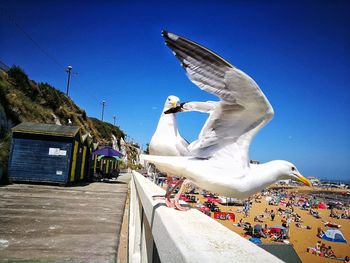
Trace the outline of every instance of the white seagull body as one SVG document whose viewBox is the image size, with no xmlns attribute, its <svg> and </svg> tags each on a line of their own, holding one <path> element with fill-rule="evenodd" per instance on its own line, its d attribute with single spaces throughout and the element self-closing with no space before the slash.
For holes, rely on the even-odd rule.
<svg viewBox="0 0 350 263">
<path fill-rule="evenodd" d="M 180 134 L 177 127 L 176 113 L 171 113 L 167 114 L 163 113 L 179 105 L 179 98 L 175 96 L 170 96 L 166 99 L 163 110 L 158 123 L 156 130 L 151 139 L 149 146 L 149 151 L 151 155 L 172 156 L 183 156 L 188 155 L 189 152 L 187 148 L 189 144 Z"/>
<path fill-rule="evenodd" d="M 172 49 L 174 54 L 180 61 L 190 80 L 201 89 L 219 97 L 221 101 L 215 102 L 193 102 L 183 105 L 183 110 L 197 109 L 202 106 L 208 108 L 209 116 L 199 135 L 198 139 L 189 145 L 190 156 L 177 157 L 144 155 L 144 159 L 153 163 L 162 171 L 182 177 L 186 177 L 202 188 L 228 197 L 245 198 L 265 188 L 277 180 L 295 178 L 310 186 L 310 182 L 298 172 L 294 165 L 286 161 L 272 161 L 264 164 L 254 165 L 250 164 L 248 155 L 250 143 L 255 135 L 264 125 L 270 121 L 274 113 L 272 107 L 266 97 L 252 78 L 209 50 L 189 40 L 171 33 L 163 32 L 167 46 Z"/>
</svg>

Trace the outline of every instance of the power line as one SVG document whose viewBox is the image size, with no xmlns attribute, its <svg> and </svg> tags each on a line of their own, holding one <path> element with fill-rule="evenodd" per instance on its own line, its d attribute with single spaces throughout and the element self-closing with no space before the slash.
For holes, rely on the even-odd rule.
<svg viewBox="0 0 350 263">
<path fill-rule="evenodd" d="M 0 7 L 0 13 L 5 17 L 13 24 L 14 24 L 18 31 L 24 34 L 33 44 L 36 48 L 37 48 L 48 58 L 61 70 L 63 70 L 66 72 L 67 68 L 60 63 L 57 59 L 48 52 L 26 31 L 23 28 L 19 23 L 17 23 L 13 16 L 9 15 L 7 15 L 4 9 Z M 83 92 L 86 92 L 90 94 L 90 96 L 97 100 L 99 99 L 94 92 L 92 92 L 88 89 L 87 89 Z M 79 85 L 82 87 L 84 86 L 78 78 L 77 77 L 74 81 Z M 73 75 L 78 75 L 78 73 L 73 71 L 70 73 Z M 67 89 L 66 93 L 68 94 L 68 91 L 70 84 L 67 83 Z M 103 110 L 104 112 L 104 108 L 103 106 Z"/>
<path fill-rule="evenodd" d="M 16 26 L 18 30 L 22 32 L 40 51 L 46 56 L 55 64 L 62 70 L 62 69 L 65 70 L 65 67 L 55 58 L 44 49 L 39 44 L 32 36 L 23 29 L 23 27 L 18 24 L 13 17 L 9 15 L 8 17 L 11 22 Z"/>
</svg>

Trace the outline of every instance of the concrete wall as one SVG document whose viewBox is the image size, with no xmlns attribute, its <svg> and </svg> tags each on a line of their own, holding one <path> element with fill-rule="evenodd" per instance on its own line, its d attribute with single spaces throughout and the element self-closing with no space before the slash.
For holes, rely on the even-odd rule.
<svg viewBox="0 0 350 263">
<path fill-rule="evenodd" d="M 157 186 L 137 172 L 133 172 L 131 184 L 130 210 L 129 223 L 129 262 L 173 262 L 175 263 L 184 262 L 283 262 L 274 256 L 233 232 L 214 220 L 195 209 L 184 212 L 172 209 L 166 207 L 164 201 L 152 197 L 156 195 L 164 195 L 165 191 Z"/>
</svg>

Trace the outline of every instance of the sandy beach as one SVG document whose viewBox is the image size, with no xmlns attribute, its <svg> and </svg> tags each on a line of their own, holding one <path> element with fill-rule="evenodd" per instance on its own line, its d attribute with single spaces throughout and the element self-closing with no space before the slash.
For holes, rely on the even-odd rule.
<svg viewBox="0 0 350 263">
<path fill-rule="evenodd" d="M 300 224 L 311 227 L 311 229 L 302 228 L 298 228 L 295 221 L 290 223 L 290 238 L 288 240 L 294 247 L 301 260 L 304 262 L 342 262 L 342 261 L 319 256 L 307 252 L 307 247 L 314 247 L 319 240 L 327 246 L 331 246 L 337 258 L 343 258 L 348 255 L 350 257 L 350 219 L 339 219 L 330 217 L 330 209 L 317 209 L 321 218 L 314 218 L 308 211 L 300 209 L 299 207 L 293 206 L 294 212 L 301 216 L 301 220 Z M 235 222 L 228 220 L 223 220 L 215 219 L 214 218 L 214 213 L 211 213 L 211 217 L 216 220 L 231 230 L 248 239 L 251 237 L 244 234 L 243 227 L 236 226 L 240 219 L 253 225 L 257 224 L 266 225 L 269 227 L 282 224 L 282 221 L 283 216 L 276 212 L 279 208 L 286 209 L 285 205 L 269 205 L 264 195 L 262 198 L 257 200 L 257 202 L 252 198 L 252 206 L 250 210 L 249 216 L 245 217 L 244 214 L 236 211 L 242 210 L 242 206 L 229 206 L 217 204 L 222 212 L 233 212 L 235 215 Z M 317 235 L 317 228 L 321 227 L 325 232 L 328 228 L 324 225 L 324 221 L 335 223 L 341 225 L 340 231 L 341 230 L 348 242 L 347 244 L 327 241 L 320 239 Z M 298 196 L 310 194 L 310 193 L 320 191 L 316 188 L 298 187 L 296 188 L 284 190 L 290 193 L 293 192 Z M 264 213 L 266 207 L 269 211 L 273 210 L 277 213 L 274 221 L 272 221 L 270 215 Z M 254 222 L 254 217 L 260 214 L 264 214 L 268 218 L 262 218 L 263 222 Z M 270 237 L 260 239 L 265 243 L 275 243 L 283 244 L 280 242 L 272 241 Z M 200 194 L 196 195 L 202 204 L 207 199 Z M 339 213 L 340 213 L 340 210 L 334 210 Z"/>
</svg>

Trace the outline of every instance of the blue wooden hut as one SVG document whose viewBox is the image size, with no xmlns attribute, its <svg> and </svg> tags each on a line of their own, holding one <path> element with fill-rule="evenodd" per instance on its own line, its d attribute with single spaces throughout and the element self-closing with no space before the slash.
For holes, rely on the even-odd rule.
<svg viewBox="0 0 350 263">
<path fill-rule="evenodd" d="M 83 139 L 81 133 L 81 128 L 77 126 L 63 126 L 51 124 L 22 123 L 12 128 L 13 135 L 9 163 L 9 177 L 11 181 L 49 182 L 63 184 L 71 183 L 85 178 L 84 174 L 87 172 L 86 165 L 86 160 L 89 159 L 88 152 L 84 145 Z"/>
</svg>

